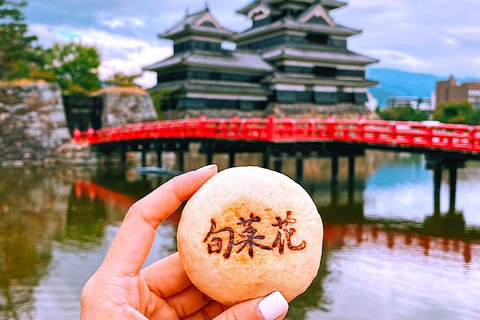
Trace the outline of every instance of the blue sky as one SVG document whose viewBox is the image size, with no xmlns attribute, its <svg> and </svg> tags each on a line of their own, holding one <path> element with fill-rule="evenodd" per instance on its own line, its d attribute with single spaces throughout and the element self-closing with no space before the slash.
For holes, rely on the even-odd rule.
<svg viewBox="0 0 480 320">
<path fill-rule="evenodd" d="M 417 72 L 430 73 L 443 76 L 454 74 L 460 77 L 468 76 L 478 78 L 480 74 L 480 0 L 350 0 L 348 7 L 337 10 L 331 15 L 337 23 L 365 31 L 361 35 L 352 37 L 348 45 L 351 50 L 377 58 L 382 61 L 377 66 Z M 32 32 L 38 35 L 43 44 L 50 45 L 55 42 L 76 41 L 97 46 L 102 53 L 103 61 L 100 72 L 103 78 L 116 71 L 128 73 L 140 72 L 141 67 L 155 62 L 172 54 L 171 42 L 157 38 L 157 34 L 163 32 L 182 19 L 188 6 L 191 12 L 204 8 L 205 4 L 204 0 L 159 0 L 155 1 L 141 0 L 30 0 L 26 13 Z M 236 31 L 242 31 L 250 26 L 249 20 L 234 12 L 251 1 L 248 0 L 209 0 L 210 6 L 213 13 L 224 26 Z M 155 84 L 154 75 L 145 74 L 139 82 L 146 87 Z"/>
</svg>

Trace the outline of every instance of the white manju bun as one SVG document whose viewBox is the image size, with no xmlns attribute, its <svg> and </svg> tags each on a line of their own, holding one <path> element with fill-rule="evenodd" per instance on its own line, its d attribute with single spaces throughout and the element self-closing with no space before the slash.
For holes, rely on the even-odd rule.
<svg viewBox="0 0 480 320">
<path fill-rule="evenodd" d="M 322 251 L 323 231 L 322 221 L 314 203 L 306 191 L 298 184 L 286 176 L 273 171 L 256 167 L 239 167 L 222 171 L 205 183 L 185 206 L 178 229 L 177 241 L 179 253 L 187 274 L 195 286 L 211 298 L 228 306 L 250 299 L 266 296 L 275 291 L 280 291 L 289 302 L 306 290 L 318 273 Z"/>
</svg>

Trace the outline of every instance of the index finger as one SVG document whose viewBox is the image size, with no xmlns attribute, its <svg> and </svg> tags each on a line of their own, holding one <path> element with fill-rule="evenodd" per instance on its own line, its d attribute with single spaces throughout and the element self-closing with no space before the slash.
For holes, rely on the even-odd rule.
<svg viewBox="0 0 480 320">
<path fill-rule="evenodd" d="M 212 165 L 179 176 L 174 178 L 158 188 L 148 195 L 134 204 L 129 210 L 108 252 L 104 262 L 101 268 L 116 276 L 127 276 L 138 275 L 149 253 L 153 243 L 158 226 L 181 205 L 181 203 L 189 198 L 209 179 L 217 173 L 217 165 Z"/>
</svg>

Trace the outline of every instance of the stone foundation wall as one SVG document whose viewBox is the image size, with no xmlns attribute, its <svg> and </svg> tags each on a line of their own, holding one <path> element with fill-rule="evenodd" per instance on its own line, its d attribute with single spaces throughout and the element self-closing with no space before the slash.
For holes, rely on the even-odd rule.
<svg viewBox="0 0 480 320">
<path fill-rule="evenodd" d="M 109 87 L 98 92 L 94 95 L 103 97 L 103 104 L 102 127 L 112 127 L 131 123 L 148 122 L 158 120 L 158 116 L 155 110 L 152 99 L 145 90 L 137 88 L 131 88 Z"/>
<path fill-rule="evenodd" d="M 67 126 L 59 85 L 39 82 L 34 82 L 26 84 L 18 85 L 6 83 L 0 83 L 0 165 L 20 165 L 26 163 L 41 163 L 56 156 L 55 151 L 62 144 L 71 139 Z"/>
<path fill-rule="evenodd" d="M 266 114 L 272 114 L 279 118 L 318 118 L 322 119 L 334 114 L 335 118 L 348 119 L 356 119 L 362 116 L 366 117 L 368 119 L 378 119 L 376 114 L 363 105 L 346 104 L 332 105 L 293 104 L 281 104 L 271 103 L 266 110 Z"/>
<path fill-rule="evenodd" d="M 378 119 L 377 115 L 366 107 L 362 105 L 345 104 L 337 105 L 329 105 L 295 104 L 282 104 L 272 103 L 264 110 L 243 111 L 241 110 L 222 110 L 210 109 L 196 110 L 192 109 L 188 110 L 178 110 L 166 111 L 161 115 L 165 120 L 176 119 L 182 119 L 197 118 L 201 115 L 204 115 L 208 118 L 230 118 L 234 116 L 238 116 L 242 118 L 264 118 L 271 114 L 278 118 L 326 118 L 331 115 L 335 115 L 335 117 L 345 119 L 356 119 L 361 116 L 371 119 Z"/>
<path fill-rule="evenodd" d="M 178 110 L 166 111 L 162 113 L 163 120 L 180 119 L 188 119 L 197 118 L 201 115 L 204 115 L 208 118 L 231 118 L 237 116 L 243 118 L 261 118 L 266 117 L 265 111 L 261 110 L 255 111 L 251 111 L 229 110 L 225 109 L 223 110 L 209 109 L 197 110 L 192 109 L 188 110 Z"/>
</svg>

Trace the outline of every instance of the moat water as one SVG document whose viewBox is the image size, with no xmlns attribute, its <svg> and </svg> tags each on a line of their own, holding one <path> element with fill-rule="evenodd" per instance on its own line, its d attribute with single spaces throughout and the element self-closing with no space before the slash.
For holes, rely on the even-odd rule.
<svg viewBox="0 0 480 320">
<path fill-rule="evenodd" d="M 457 211 L 448 215 L 448 180 L 445 172 L 442 187 L 442 216 L 433 216 L 433 174 L 426 170 L 423 158 L 418 156 L 370 153 L 356 162 L 357 179 L 352 192 L 348 192 L 346 161 L 340 163 L 340 180 L 338 191 L 331 193 L 329 159 L 310 159 L 305 162 L 304 186 L 313 197 L 325 222 L 325 236 L 321 270 L 309 289 L 291 303 L 288 319 L 480 319 L 480 163 L 471 162 L 459 172 Z M 100 265 L 126 211 L 131 204 L 165 181 L 168 177 L 140 176 L 132 170 L 71 168 L 44 169 L 40 168 L 19 168 L 15 169 L 0 169 L 0 319 L 78 319 L 80 311 L 79 299 L 84 284 Z M 176 229 L 180 215 L 179 211 L 161 226 L 146 264 L 150 264 L 176 251 Z M 261 164 L 260 158 L 254 155 L 240 155 L 239 164 Z M 204 160 L 197 157 L 186 163 L 189 170 L 204 165 Z M 286 174 L 294 177 L 295 162 L 286 161 L 284 168 Z M 215 157 L 221 169 L 226 167 L 226 158 Z"/>
</svg>

